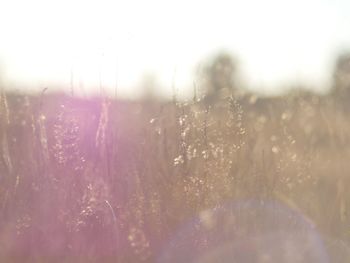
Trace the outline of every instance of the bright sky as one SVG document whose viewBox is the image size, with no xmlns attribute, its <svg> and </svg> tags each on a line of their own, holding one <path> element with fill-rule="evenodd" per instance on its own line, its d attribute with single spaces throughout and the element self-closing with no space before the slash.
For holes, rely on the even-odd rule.
<svg viewBox="0 0 350 263">
<path fill-rule="evenodd" d="M 1 0 L 0 15 L 0 62 L 5 70 L 4 82 L 29 87 L 28 82 L 33 88 L 41 89 L 49 83 L 58 83 L 69 89 L 72 74 L 75 87 L 84 85 L 87 92 L 98 89 L 100 81 L 107 89 L 113 90 L 117 82 L 119 95 L 132 96 L 137 93 L 140 81 L 145 73 L 156 74 L 163 89 L 162 94 L 171 95 L 173 81 L 180 93 L 185 94 L 187 89 L 191 91 L 195 72 L 201 61 L 219 49 L 231 51 L 240 60 L 240 70 L 247 85 L 253 89 L 265 89 L 276 90 L 278 86 L 297 81 L 320 87 L 327 85 L 334 57 L 341 48 L 350 47 L 350 0 L 267 0 L 263 1 L 245 0 L 226 1 L 222 0 L 193 1 L 185 0 L 168 1 L 164 0 L 123 1 L 91 0 L 62 0 L 58 1 L 40 0 Z"/>
</svg>

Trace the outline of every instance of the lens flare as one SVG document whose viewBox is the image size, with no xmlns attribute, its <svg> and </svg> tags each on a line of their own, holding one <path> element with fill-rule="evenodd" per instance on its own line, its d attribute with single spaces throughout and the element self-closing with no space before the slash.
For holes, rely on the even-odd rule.
<svg viewBox="0 0 350 263">
<path fill-rule="evenodd" d="M 275 201 L 266 201 L 248 200 L 223 205 L 203 212 L 182 227 L 166 245 L 158 259 L 158 263 L 187 262 L 199 263 L 220 262 L 224 263 L 228 262 L 251 263 L 259 262 L 300 263 L 325 263 L 329 262 L 325 247 L 313 224 L 301 214 Z"/>
</svg>

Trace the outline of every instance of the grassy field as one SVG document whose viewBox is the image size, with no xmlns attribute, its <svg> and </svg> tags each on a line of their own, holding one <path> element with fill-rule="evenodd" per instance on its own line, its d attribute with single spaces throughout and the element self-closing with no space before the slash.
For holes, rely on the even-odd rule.
<svg viewBox="0 0 350 263">
<path fill-rule="evenodd" d="M 0 102 L 0 262 L 253 262 L 349 262 L 350 228 L 350 123 L 347 105 L 330 96 L 301 93 L 283 97 L 265 98 L 248 95 L 238 98 L 226 98 L 210 106 L 199 100 L 184 102 L 138 102 L 118 101 L 107 98 L 80 99 L 58 94 L 35 96 L 1 94 Z M 277 242 L 281 243 L 283 233 L 289 236 L 298 231 L 303 233 L 289 241 L 299 246 L 287 255 L 274 255 L 282 252 L 275 242 L 269 250 L 263 246 L 274 226 L 279 229 Z M 321 261 L 310 254 L 303 234 L 311 232 L 317 239 L 323 254 Z M 267 204 L 276 204 L 302 220 L 299 227 L 299 219 L 274 212 L 276 216 L 265 216 Z M 224 246 L 227 242 L 234 247 L 225 259 L 208 251 Z M 209 228 L 197 232 L 192 229 L 202 229 L 201 224 Z M 195 258 L 194 253 L 201 254 L 201 259 Z M 187 235 L 181 232 L 194 234 L 192 239 Z M 260 252 L 252 257 L 252 250 Z M 191 230 L 183 230 L 189 224 Z M 226 204 L 249 204 L 240 206 Z"/>
</svg>

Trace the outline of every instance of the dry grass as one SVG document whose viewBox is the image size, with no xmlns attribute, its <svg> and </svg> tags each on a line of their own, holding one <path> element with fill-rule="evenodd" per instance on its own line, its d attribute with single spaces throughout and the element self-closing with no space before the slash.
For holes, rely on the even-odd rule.
<svg viewBox="0 0 350 263">
<path fill-rule="evenodd" d="M 349 253 L 347 246 L 350 241 L 350 195 L 347 191 L 350 181 L 350 123 L 347 111 L 332 98 L 304 94 L 272 99 L 257 98 L 251 94 L 239 99 L 231 98 L 209 107 L 200 101 L 184 103 L 132 103 L 99 98 L 84 100 L 58 95 L 43 95 L 39 98 L 1 94 L 0 103 L 0 262 L 156 262 L 168 241 L 174 237 L 180 226 L 199 215 L 210 225 L 213 220 L 208 212 L 229 202 L 244 200 L 274 200 L 308 219 L 326 243 L 332 262 L 348 262 L 343 253 Z M 255 229 L 253 224 L 248 219 L 246 228 Z M 298 260 L 292 257 L 291 262 L 318 262 Z M 243 258 L 240 262 L 253 262 Z M 197 262 L 209 262 L 207 258 Z"/>
</svg>

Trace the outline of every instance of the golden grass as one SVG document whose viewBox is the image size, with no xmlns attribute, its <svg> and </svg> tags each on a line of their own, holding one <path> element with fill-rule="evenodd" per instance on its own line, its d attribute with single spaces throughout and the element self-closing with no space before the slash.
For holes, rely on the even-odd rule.
<svg viewBox="0 0 350 263">
<path fill-rule="evenodd" d="M 0 102 L 0 258 L 3 262 L 155 262 L 163 246 L 186 221 L 224 203 L 242 200 L 276 200 L 308 218 L 323 238 L 347 244 L 350 240 L 350 195 L 348 191 L 350 180 L 350 123 L 346 105 L 340 106 L 334 98 L 311 95 L 302 95 L 279 98 L 257 98 L 251 94 L 239 99 L 229 98 L 209 107 L 200 101 L 181 103 L 122 102 L 101 98 L 85 100 L 56 95 L 47 95 L 43 98 L 2 94 Z"/>
</svg>

